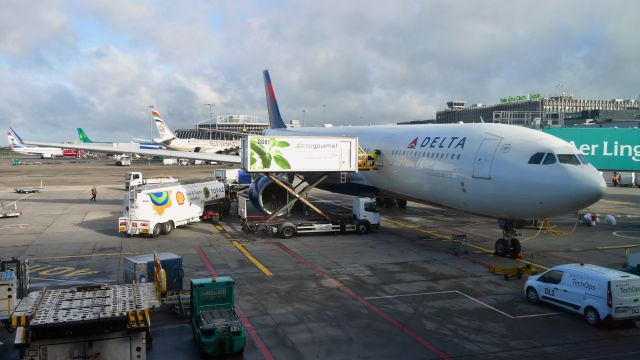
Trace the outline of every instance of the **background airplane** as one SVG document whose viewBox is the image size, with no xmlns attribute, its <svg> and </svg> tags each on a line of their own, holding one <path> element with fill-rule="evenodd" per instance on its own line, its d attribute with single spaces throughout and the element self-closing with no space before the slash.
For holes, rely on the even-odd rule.
<svg viewBox="0 0 640 360">
<path fill-rule="evenodd" d="M 88 136 L 85 131 L 81 128 L 77 128 L 78 138 L 82 143 L 93 144 L 113 144 L 118 142 L 108 141 L 92 141 Z M 139 148 L 144 149 L 163 149 L 163 146 L 152 142 L 136 141 L 132 141 L 139 144 Z"/>
<path fill-rule="evenodd" d="M 240 142 L 231 140 L 217 140 L 181 139 L 176 137 L 163 120 L 158 112 L 152 111 L 151 113 L 155 124 L 159 134 L 159 138 L 153 139 L 154 142 L 163 145 L 168 149 L 180 151 L 208 153 L 223 153 L 236 152 L 240 146 Z"/>
<path fill-rule="evenodd" d="M 28 146 L 24 145 L 19 135 L 11 128 L 7 133 L 9 144 L 9 149 L 14 152 L 24 154 L 39 155 L 43 158 L 52 158 L 58 156 L 64 156 L 63 148 L 55 147 L 50 147 Z"/>
</svg>

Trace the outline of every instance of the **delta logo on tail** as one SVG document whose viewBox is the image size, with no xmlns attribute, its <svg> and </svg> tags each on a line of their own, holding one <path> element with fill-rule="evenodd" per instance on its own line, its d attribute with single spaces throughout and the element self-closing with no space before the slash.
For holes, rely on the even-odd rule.
<svg viewBox="0 0 640 360">
<path fill-rule="evenodd" d="M 417 136 L 416 138 L 412 140 L 409 144 L 407 148 L 410 149 L 415 149 L 417 144 L 418 138 Z"/>
</svg>

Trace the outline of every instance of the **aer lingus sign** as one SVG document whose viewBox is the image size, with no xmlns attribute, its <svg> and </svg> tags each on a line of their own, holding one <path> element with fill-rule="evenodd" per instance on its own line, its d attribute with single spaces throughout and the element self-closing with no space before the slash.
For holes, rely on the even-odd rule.
<svg viewBox="0 0 640 360">
<path fill-rule="evenodd" d="M 583 153 L 592 164 L 599 170 L 640 171 L 640 129 L 634 128 L 548 128 L 543 131 L 558 137 L 574 145 L 579 151 Z"/>
</svg>

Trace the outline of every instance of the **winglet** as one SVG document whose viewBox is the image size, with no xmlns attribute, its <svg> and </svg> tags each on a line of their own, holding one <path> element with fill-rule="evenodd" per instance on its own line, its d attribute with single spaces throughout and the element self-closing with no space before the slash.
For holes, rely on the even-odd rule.
<svg viewBox="0 0 640 360">
<path fill-rule="evenodd" d="M 274 129 L 277 128 L 287 128 L 281 116 L 275 95 L 274 89 L 272 84 L 268 70 L 264 70 L 263 73 L 268 112 L 270 128 Z"/>
</svg>

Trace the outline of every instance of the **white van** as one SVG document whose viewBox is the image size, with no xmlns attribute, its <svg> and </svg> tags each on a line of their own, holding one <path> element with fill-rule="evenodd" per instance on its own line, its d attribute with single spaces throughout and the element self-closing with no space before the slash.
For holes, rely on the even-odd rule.
<svg viewBox="0 0 640 360">
<path fill-rule="evenodd" d="M 640 277 L 635 275 L 620 271 L 589 264 L 567 264 L 554 267 L 540 275 L 529 277 L 524 286 L 525 294 L 528 300 L 533 303 L 544 301 L 583 315 L 589 324 L 596 325 L 602 320 L 610 319 L 615 320 L 640 320 Z"/>
</svg>

